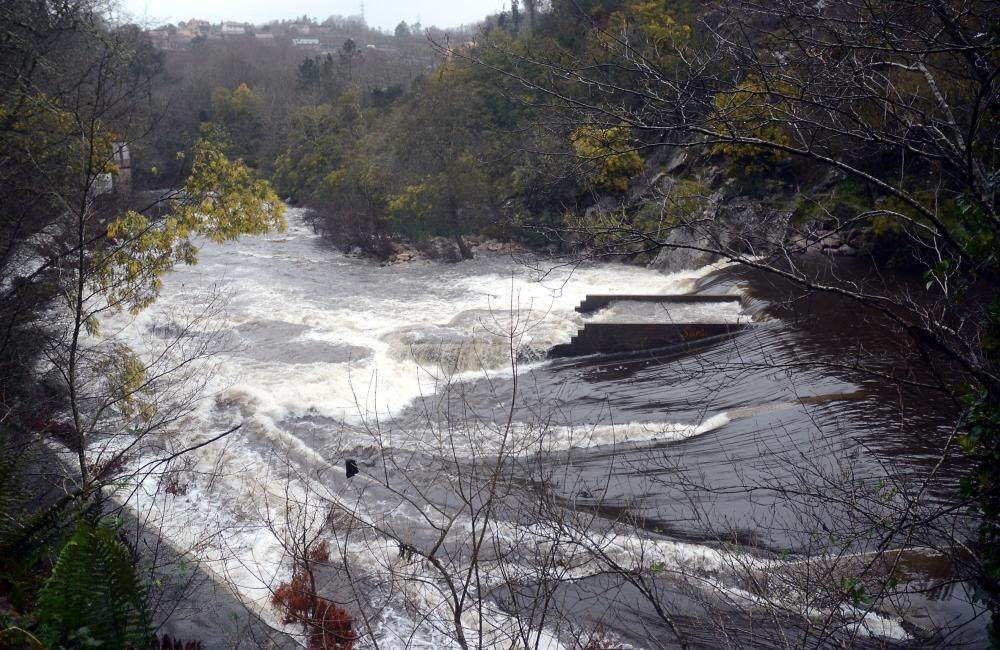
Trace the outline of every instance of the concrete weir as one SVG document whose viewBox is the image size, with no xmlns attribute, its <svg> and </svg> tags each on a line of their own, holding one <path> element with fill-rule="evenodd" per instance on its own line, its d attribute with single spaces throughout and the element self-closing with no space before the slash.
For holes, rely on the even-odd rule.
<svg viewBox="0 0 1000 650">
<path fill-rule="evenodd" d="M 746 324 L 732 323 L 679 323 L 673 322 L 655 323 L 589 322 L 568 343 L 555 346 L 548 353 L 548 358 L 561 358 L 599 354 L 622 354 L 697 342 L 706 339 L 731 334 L 746 328 Z M 741 296 L 735 295 L 588 295 L 577 308 L 578 312 L 589 313 L 602 309 L 617 301 L 671 303 L 691 303 L 738 302 Z"/>
<path fill-rule="evenodd" d="M 705 303 L 738 302 L 742 299 L 738 294 L 712 295 L 668 294 L 620 295 L 589 295 L 576 307 L 576 311 L 582 313 L 591 313 L 609 306 L 612 302 L 621 301 L 682 304 L 687 303 Z"/>
</svg>

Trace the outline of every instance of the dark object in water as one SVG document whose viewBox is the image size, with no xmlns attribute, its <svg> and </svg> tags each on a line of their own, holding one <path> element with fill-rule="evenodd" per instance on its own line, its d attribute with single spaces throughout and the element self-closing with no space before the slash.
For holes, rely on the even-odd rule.
<svg viewBox="0 0 1000 650">
<path fill-rule="evenodd" d="M 346 477 L 350 478 L 359 473 L 358 466 L 356 460 L 351 459 L 347 459 L 345 463 L 346 471 Z"/>
</svg>

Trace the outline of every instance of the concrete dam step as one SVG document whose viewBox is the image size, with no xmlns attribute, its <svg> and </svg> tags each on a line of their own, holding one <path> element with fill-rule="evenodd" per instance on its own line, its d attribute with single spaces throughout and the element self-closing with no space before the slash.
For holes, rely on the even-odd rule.
<svg viewBox="0 0 1000 650">
<path fill-rule="evenodd" d="M 620 301 L 666 303 L 682 304 L 687 303 L 705 303 L 740 302 L 742 296 L 733 294 L 715 295 L 667 294 L 621 295 L 605 295 L 589 295 L 576 307 L 576 311 L 582 313 L 591 313 L 607 307 L 613 302 Z"/>
<path fill-rule="evenodd" d="M 704 339 L 731 334 L 746 329 L 747 325 L 741 324 L 701 323 L 667 323 L 659 324 L 641 323 L 637 324 L 625 323 L 588 323 L 568 343 L 555 346 L 549 351 L 549 358 L 559 358 L 597 354 L 613 354 L 635 352 L 694 342 Z"/>
<path fill-rule="evenodd" d="M 673 346 L 731 334 L 745 329 L 747 325 L 739 323 L 650 323 L 588 322 L 568 343 L 555 346 L 548 353 L 549 358 L 560 358 L 598 354 L 620 354 Z M 610 306 L 614 302 L 697 303 L 740 302 L 740 295 L 614 295 L 588 295 L 575 310 L 582 313 L 591 313 Z"/>
</svg>

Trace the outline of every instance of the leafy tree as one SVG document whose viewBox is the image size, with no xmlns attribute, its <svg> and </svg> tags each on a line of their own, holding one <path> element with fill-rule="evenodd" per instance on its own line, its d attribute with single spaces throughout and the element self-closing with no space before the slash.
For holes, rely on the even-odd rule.
<svg viewBox="0 0 1000 650">
<path fill-rule="evenodd" d="M 787 146 L 792 142 L 785 129 L 788 106 L 786 102 L 775 97 L 760 80 L 750 77 L 738 85 L 733 93 L 721 93 L 715 99 L 713 110 L 718 117 L 716 125 L 719 130 L 739 137 L 748 134 L 755 138 Z M 777 164 L 790 157 L 785 150 L 774 148 L 762 148 L 755 145 L 729 141 L 716 143 L 712 151 L 723 156 L 730 173 L 749 175 L 774 170 Z"/>
<path fill-rule="evenodd" d="M 160 278 L 178 263 L 193 264 L 197 262 L 197 248 L 191 238 L 201 236 L 217 243 L 234 240 L 245 234 L 261 234 L 283 228 L 282 204 L 266 182 L 256 178 L 251 170 L 240 161 L 232 161 L 227 158 L 224 144 L 211 135 L 196 144 L 192 171 L 184 187 L 185 196 L 165 218 L 153 219 L 133 210 L 107 224 L 106 233 L 114 244 L 96 251 L 91 260 L 90 278 L 111 309 L 124 308 L 136 312 L 154 302 L 161 284 Z"/>
<path fill-rule="evenodd" d="M 590 174 L 590 181 L 598 187 L 614 192 L 622 193 L 628 189 L 630 179 L 641 171 L 643 167 L 642 159 L 632 146 L 626 129 L 620 127 L 602 128 L 590 126 L 581 126 L 572 133 L 570 137 L 577 155 L 592 164 L 593 168 Z"/>
<path fill-rule="evenodd" d="M 331 53 L 325 55 L 307 58 L 299 66 L 297 74 L 297 89 L 307 105 L 316 105 L 333 102 L 345 91 L 345 81 L 342 76 L 338 63 L 340 59 L 335 59 Z"/>
<path fill-rule="evenodd" d="M 461 235 L 473 230 L 494 212 L 492 187 L 481 161 L 496 125 L 484 96 L 469 69 L 461 65 L 445 64 L 428 79 L 415 85 L 412 100 L 397 110 L 397 122 L 394 128 L 398 135 L 395 145 L 397 168 L 402 172 L 403 188 L 390 202 L 390 209 L 401 231 L 413 234 L 442 233 L 454 238 L 464 259 L 472 256 Z"/>
<path fill-rule="evenodd" d="M 213 121 L 225 130 L 231 140 L 236 154 L 247 161 L 252 166 L 256 166 L 256 151 L 264 128 L 263 109 L 262 101 L 258 94 L 242 82 L 237 88 L 231 90 L 224 87 L 216 87 L 212 94 L 212 109 Z"/>
<path fill-rule="evenodd" d="M 337 53 L 341 64 L 346 71 L 346 76 L 348 84 L 354 83 L 354 72 L 358 64 L 363 57 L 354 40 L 350 38 L 347 38 Z"/>
<path fill-rule="evenodd" d="M 323 180 L 318 197 L 322 206 L 320 210 L 328 222 L 336 222 L 336 237 L 347 247 L 359 247 L 372 249 L 376 254 L 388 254 L 385 246 L 393 235 L 393 224 L 390 214 L 390 181 L 386 170 L 362 151 L 367 147 L 363 141 L 345 160 L 340 161 L 341 166 L 329 173 Z"/>
<path fill-rule="evenodd" d="M 288 122 L 285 149 L 275 161 L 274 181 L 282 193 L 301 201 L 309 201 L 316 198 L 326 176 L 341 166 L 356 142 L 361 116 L 357 93 L 345 92 L 332 104 L 302 106 L 291 111 Z"/>
</svg>

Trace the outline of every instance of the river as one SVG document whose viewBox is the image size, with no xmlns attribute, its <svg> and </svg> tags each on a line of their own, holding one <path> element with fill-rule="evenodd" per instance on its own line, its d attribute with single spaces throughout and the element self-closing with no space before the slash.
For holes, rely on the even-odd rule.
<svg viewBox="0 0 1000 650">
<path fill-rule="evenodd" d="M 239 430 L 172 463 L 168 475 L 149 475 L 129 497 L 130 505 L 162 522 L 162 536 L 194 554 L 276 627 L 282 627 L 268 602 L 273 589 L 291 575 L 290 552 L 325 539 L 331 549 L 330 568 L 318 571 L 328 595 L 351 609 L 364 647 L 455 647 L 455 602 L 468 644 L 507 648 L 515 637 L 533 647 L 572 648 L 597 630 L 615 643 L 647 648 L 692 645 L 779 645 L 777 629 L 788 623 L 793 644 L 822 645 L 833 638 L 864 644 L 905 643 L 969 615 L 963 586 L 910 596 L 904 612 L 803 592 L 792 575 L 810 560 L 870 551 L 876 523 L 898 511 L 899 494 L 934 467 L 948 421 L 947 407 L 850 369 L 858 340 L 879 348 L 871 329 L 824 304 L 783 303 L 783 289 L 721 265 L 671 274 L 614 263 L 531 263 L 495 253 L 455 265 L 425 261 L 389 266 L 340 254 L 314 234 L 300 210 L 290 209 L 288 231 L 223 246 L 204 244 L 197 266 L 179 268 L 167 278 L 159 301 L 137 317 L 111 321 L 103 334 L 148 355 L 187 339 L 214 351 L 194 361 L 204 390 L 163 437 L 133 460 L 136 464 L 235 426 Z M 574 309 L 587 294 L 692 292 L 741 293 L 743 301 L 682 307 L 622 303 L 592 319 L 745 323 L 741 333 L 694 348 L 613 358 L 545 360 L 550 347 L 567 342 L 585 321 Z M 935 507 L 953 498 L 956 474 L 940 471 L 922 492 L 921 507 Z M 345 461 L 354 461 L 360 474 L 346 478 Z"/>
</svg>

